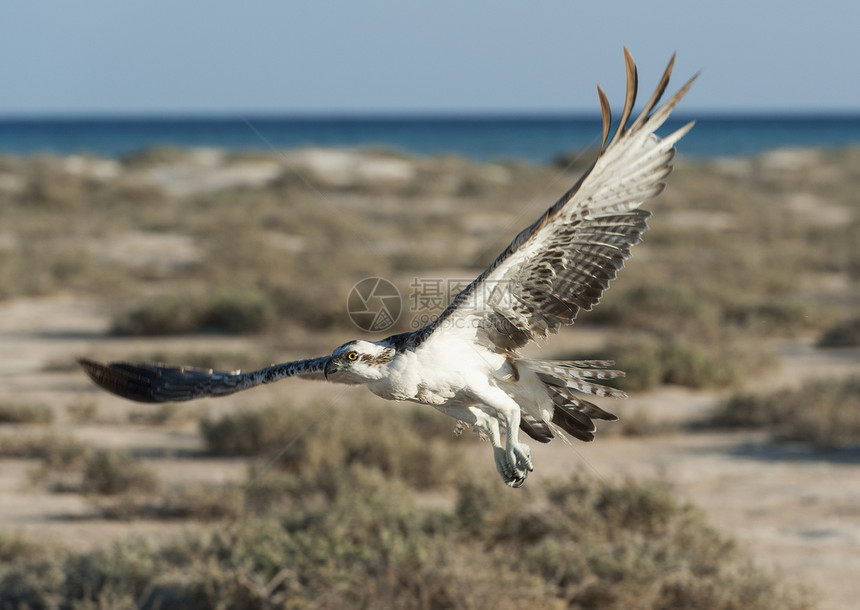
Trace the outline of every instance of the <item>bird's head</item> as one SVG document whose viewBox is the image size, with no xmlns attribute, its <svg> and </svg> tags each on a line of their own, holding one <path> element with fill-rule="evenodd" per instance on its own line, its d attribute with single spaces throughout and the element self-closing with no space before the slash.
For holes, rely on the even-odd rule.
<svg viewBox="0 0 860 610">
<path fill-rule="evenodd" d="M 333 381 L 352 382 L 362 383 L 380 379 L 384 376 L 385 366 L 394 359 L 395 353 L 394 348 L 376 343 L 359 340 L 346 343 L 335 349 L 325 368 L 325 377 Z"/>
</svg>

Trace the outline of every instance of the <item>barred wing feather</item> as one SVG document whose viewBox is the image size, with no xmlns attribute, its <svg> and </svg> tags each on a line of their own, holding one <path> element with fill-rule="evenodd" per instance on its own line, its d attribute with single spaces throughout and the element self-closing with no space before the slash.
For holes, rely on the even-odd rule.
<svg viewBox="0 0 860 610">
<path fill-rule="evenodd" d="M 478 340 L 489 347 L 508 352 L 574 321 L 579 311 L 592 309 L 613 280 L 645 230 L 650 212 L 640 209 L 642 204 L 660 193 L 671 170 L 675 143 L 692 128 L 692 121 L 662 140 L 653 133 L 663 124 L 695 79 L 690 80 L 662 106 L 654 110 L 668 84 L 674 61 L 674 56 L 667 67 L 656 90 L 632 124 L 628 124 L 635 101 L 638 82 L 636 66 L 626 47 L 627 95 L 619 126 L 610 140 L 611 114 L 605 93 L 598 87 L 603 117 L 603 138 L 597 159 L 581 179 L 534 223 L 519 234 L 486 271 L 458 295 L 435 322 L 412 335 L 413 345 L 420 344 L 449 321 L 478 318 Z"/>
<path fill-rule="evenodd" d="M 216 371 L 190 367 L 174 367 L 151 364 L 117 362 L 105 364 L 82 358 L 79 362 L 87 374 L 96 384 L 113 393 L 132 400 L 151 403 L 185 401 L 203 397 L 214 397 L 227 395 L 292 376 L 321 376 L 330 357 L 322 357 L 284 363 L 245 373 Z"/>
</svg>

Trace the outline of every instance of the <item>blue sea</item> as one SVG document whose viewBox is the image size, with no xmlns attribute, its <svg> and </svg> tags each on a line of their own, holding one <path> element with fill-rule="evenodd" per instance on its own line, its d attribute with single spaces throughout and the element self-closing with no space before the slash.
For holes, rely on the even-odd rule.
<svg viewBox="0 0 860 610">
<path fill-rule="evenodd" d="M 266 150 L 312 146 L 335 147 L 378 147 L 422 155 L 452 154 L 476 160 L 522 160 L 538 163 L 549 162 L 568 152 L 597 147 L 602 128 L 599 116 L 514 116 L 478 117 L 474 116 L 344 117 L 224 117 L 32 118 L 0 118 L 0 154 L 29 155 L 50 153 L 60 155 L 84 153 L 99 156 L 116 157 L 154 147 L 216 147 L 234 150 Z M 782 147 L 813 147 L 836 148 L 860 145 L 860 114 L 813 116 L 682 116 L 673 118 L 659 132 L 664 135 L 694 118 L 697 125 L 678 147 L 680 155 L 700 158 L 751 155 Z"/>
</svg>

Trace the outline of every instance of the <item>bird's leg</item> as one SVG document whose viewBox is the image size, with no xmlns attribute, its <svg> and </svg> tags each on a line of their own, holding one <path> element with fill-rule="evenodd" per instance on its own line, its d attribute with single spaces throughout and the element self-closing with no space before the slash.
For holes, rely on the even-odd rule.
<svg viewBox="0 0 860 610">
<path fill-rule="evenodd" d="M 498 453 L 494 448 L 494 455 L 496 455 L 497 467 L 508 485 L 515 487 L 521 487 L 529 473 L 533 469 L 529 447 L 517 440 L 521 414 L 519 405 L 504 392 L 499 391 L 487 395 L 481 410 L 490 417 L 497 429 L 499 418 L 505 426 L 504 468 L 500 467 Z"/>
<path fill-rule="evenodd" d="M 467 407 L 437 406 L 436 408 L 446 414 L 471 426 L 476 434 L 489 440 L 492 446 L 496 468 L 507 485 L 514 487 L 521 487 L 525 481 L 529 471 L 533 470 L 528 446 L 517 442 L 516 431 L 519 426 L 519 406 L 510 399 L 514 412 L 512 416 L 515 420 L 511 425 L 507 411 L 482 405 Z M 498 414 L 505 418 L 506 434 L 506 444 L 502 444 Z M 513 425 L 514 433 L 510 433 Z"/>
<path fill-rule="evenodd" d="M 507 484 L 510 484 L 518 478 L 507 458 L 505 450 L 501 442 L 498 420 L 480 410 L 480 414 L 473 428 L 477 434 L 486 436 L 489 439 L 493 449 L 494 459 L 497 470 Z"/>
<path fill-rule="evenodd" d="M 533 470 L 533 465 L 531 461 L 529 446 L 518 441 L 518 435 L 520 420 L 520 410 L 517 404 L 514 409 L 500 411 L 505 420 L 506 434 L 506 458 L 508 462 L 514 470 L 515 474 L 515 481 L 505 481 L 512 487 L 518 488 L 523 485 L 529 472 Z"/>
<path fill-rule="evenodd" d="M 517 488 L 522 486 L 525 481 L 528 471 L 517 467 L 516 463 L 511 461 L 507 449 L 502 445 L 498 419 L 481 411 L 477 421 L 473 428 L 477 434 L 488 437 L 493 449 L 494 459 L 497 470 L 507 485 Z M 528 446 L 522 445 L 525 449 L 528 454 Z"/>
<path fill-rule="evenodd" d="M 524 471 L 517 469 L 514 462 L 509 461 L 507 449 L 502 444 L 498 418 L 483 408 L 475 406 L 471 407 L 453 407 L 445 406 L 436 408 L 457 420 L 472 426 L 473 431 L 480 437 L 488 439 L 492 447 L 496 467 L 506 484 L 515 487 L 521 486 L 525 479 Z"/>
</svg>

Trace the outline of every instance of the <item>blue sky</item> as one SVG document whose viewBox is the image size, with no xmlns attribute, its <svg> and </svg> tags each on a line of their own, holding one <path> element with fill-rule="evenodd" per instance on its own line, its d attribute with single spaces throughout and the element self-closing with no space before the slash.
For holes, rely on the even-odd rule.
<svg viewBox="0 0 860 610">
<path fill-rule="evenodd" d="M 599 81 L 615 101 L 624 93 L 622 45 L 628 45 L 639 65 L 642 88 L 652 88 L 671 53 L 678 51 L 675 86 L 701 68 L 702 76 L 684 103 L 684 111 L 738 112 L 860 111 L 860 36 L 860 3 L 830 0 L 812 2 L 639 0 L 615 2 L 496 0 L 414 2 L 370 0 L 275 1 L 83 0 L 76 2 L 11 1 L 5 3 L 0 21 L 0 115 L 172 113 L 364 113 L 597 112 L 595 85 Z"/>
</svg>

